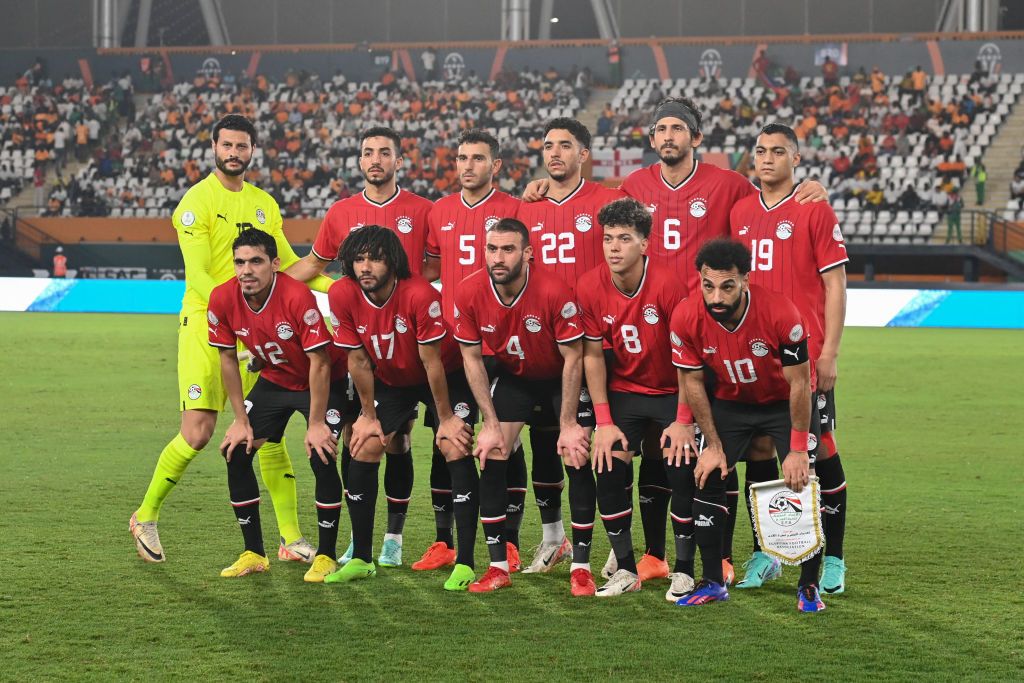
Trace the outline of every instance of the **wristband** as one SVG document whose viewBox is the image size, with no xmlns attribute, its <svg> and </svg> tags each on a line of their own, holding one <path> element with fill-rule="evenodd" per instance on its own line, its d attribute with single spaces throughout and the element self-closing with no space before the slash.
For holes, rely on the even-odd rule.
<svg viewBox="0 0 1024 683">
<path fill-rule="evenodd" d="M 692 412 L 688 405 L 684 404 L 678 404 L 677 406 L 676 421 L 682 424 L 693 424 L 694 421 Z"/>
<path fill-rule="evenodd" d="M 790 451 L 808 452 L 809 431 L 799 431 L 791 428 L 790 443 Z"/>
<path fill-rule="evenodd" d="M 612 425 L 613 423 L 610 411 L 609 403 L 595 403 L 594 408 L 597 427 Z"/>
</svg>

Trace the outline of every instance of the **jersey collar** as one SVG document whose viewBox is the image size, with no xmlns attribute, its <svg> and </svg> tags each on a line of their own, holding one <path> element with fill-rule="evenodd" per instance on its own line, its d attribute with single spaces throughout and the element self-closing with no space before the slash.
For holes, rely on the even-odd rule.
<svg viewBox="0 0 1024 683">
<path fill-rule="evenodd" d="M 658 169 L 658 175 L 665 187 L 672 191 L 678 191 L 694 178 L 700 162 L 696 159 L 694 159 L 693 166 L 690 173 L 677 185 L 673 185 L 666 180 L 661 170 L 661 166 L 660 162 L 656 165 Z"/>
<path fill-rule="evenodd" d="M 256 315 L 258 315 L 266 309 L 272 299 L 278 277 L 278 273 L 275 273 L 271 285 L 270 291 L 263 305 L 257 310 L 252 309 L 245 297 L 240 286 L 238 290 L 244 306 L 250 311 Z"/>
<path fill-rule="evenodd" d="M 752 292 L 748 286 L 747 295 L 747 304 L 742 317 L 735 329 L 731 330 L 726 327 L 720 322 L 711 318 L 724 330 L 730 334 L 734 334 L 740 330 L 746 319 L 749 315 L 752 304 Z"/>
<path fill-rule="evenodd" d="M 368 198 L 365 188 L 361 193 L 366 202 L 376 207 L 383 207 L 388 205 L 394 201 L 398 197 L 402 190 L 396 184 L 396 188 L 394 194 L 383 202 L 377 202 Z"/>
<path fill-rule="evenodd" d="M 402 280 L 396 279 L 395 285 L 390 295 L 382 304 L 378 305 L 372 301 L 360 285 L 356 281 L 356 285 L 359 286 L 360 292 L 367 303 L 374 308 L 380 310 L 386 307 L 395 296 Z"/>
<path fill-rule="evenodd" d="M 496 190 L 492 187 L 488 194 L 474 204 L 471 204 L 466 201 L 464 196 L 461 191 L 459 192 L 460 200 L 464 207 L 471 210 L 484 204 L 495 194 Z"/>
<path fill-rule="evenodd" d="M 643 290 L 647 275 L 650 261 L 648 257 L 644 255 L 644 265 L 642 277 L 635 292 L 631 295 L 625 293 L 616 286 L 613 279 L 611 280 L 613 288 L 621 295 L 626 298 L 631 300 L 637 297 Z M 611 278 L 610 270 L 609 272 L 609 277 Z"/>
<path fill-rule="evenodd" d="M 555 200 L 549 197 L 545 197 L 548 201 L 554 204 L 559 206 L 564 204 L 570 200 L 579 193 L 585 184 L 585 180 L 581 177 L 578 185 L 571 193 L 561 200 Z"/>
<path fill-rule="evenodd" d="M 759 191 L 759 201 L 762 208 L 767 212 L 771 211 L 786 203 L 795 196 L 799 184 L 798 182 L 786 196 L 770 207 L 765 202 L 763 191 Z"/>
<path fill-rule="evenodd" d="M 528 263 L 525 263 L 526 271 L 526 279 L 522 288 L 512 301 L 510 304 L 505 304 L 498 293 L 493 281 L 488 272 L 488 280 L 492 293 L 499 305 L 507 309 L 511 309 L 514 308 L 524 295 L 529 284 L 530 276 L 530 267 Z"/>
</svg>

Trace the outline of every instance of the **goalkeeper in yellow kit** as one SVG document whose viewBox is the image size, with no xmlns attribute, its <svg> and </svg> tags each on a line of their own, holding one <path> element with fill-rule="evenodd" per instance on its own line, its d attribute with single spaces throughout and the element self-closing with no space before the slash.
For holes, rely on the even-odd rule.
<svg viewBox="0 0 1024 683">
<path fill-rule="evenodd" d="M 282 270 L 299 260 L 284 236 L 279 206 L 269 194 L 243 180 L 253 154 L 257 136 L 254 125 L 242 115 L 226 115 L 215 126 L 212 133 L 216 170 L 187 191 L 171 217 L 184 259 L 186 288 L 179 320 L 178 347 L 178 375 L 181 417 L 180 432 L 164 447 L 142 504 L 130 518 L 130 530 L 141 558 L 148 562 L 164 562 L 165 556 L 157 531 L 157 522 L 163 501 L 181 478 L 191 460 L 206 446 L 214 431 L 218 414 L 225 407 L 226 393 L 221 377 L 219 351 L 208 344 L 207 305 L 212 288 L 235 276 L 231 244 L 241 231 L 249 227 L 264 230 L 276 239 Z M 295 477 L 283 442 L 265 444 L 259 451 L 260 472 L 273 502 L 281 537 L 279 559 L 312 562 L 316 549 L 302 537 L 297 520 Z M 326 292 L 333 280 L 320 275 L 309 282 L 310 287 Z M 252 385 L 256 375 L 242 372 Z"/>
</svg>

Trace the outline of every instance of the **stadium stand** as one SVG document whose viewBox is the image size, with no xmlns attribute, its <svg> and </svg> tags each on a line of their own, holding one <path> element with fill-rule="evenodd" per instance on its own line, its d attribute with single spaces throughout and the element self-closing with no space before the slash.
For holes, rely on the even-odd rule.
<svg viewBox="0 0 1024 683">
<path fill-rule="evenodd" d="M 802 161 L 797 178 L 815 176 L 831 190 L 831 201 L 852 242 L 929 243 L 950 202 L 959 193 L 968 169 L 981 157 L 1024 90 L 1024 74 L 970 74 L 933 77 L 922 92 L 907 88 L 906 77 L 888 78 L 876 71 L 869 75 L 863 69 L 854 76 L 842 76 L 836 84 L 827 85 L 821 76 L 773 80 L 766 77 L 722 80 L 686 79 L 626 79 L 599 120 L 595 149 L 615 149 L 614 175 L 624 176 L 646 162 L 634 151 L 647 147 L 647 118 L 653 105 L 665 96 L 689 96 L 705 113 L 703 126 L 705 154 L 724 154 L 730 166 L 742 172 L 751 171 L 750 151 L 762 124 L 775 120 L 792 124 L 802 141 Z M 1003 216 L 1024 218 L 1024 208 L 1019 198 L 1008 203 Z"/>
</svg>

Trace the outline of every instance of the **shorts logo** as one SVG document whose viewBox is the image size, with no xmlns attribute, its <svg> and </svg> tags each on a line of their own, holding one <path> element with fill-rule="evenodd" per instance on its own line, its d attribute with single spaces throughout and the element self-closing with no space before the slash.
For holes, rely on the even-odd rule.
<svg viewBox="0 0 1024 683">
<path fill-rule="evenodd" d="M 411 218 L 404 216 L 397 218 L 396 226 L 398 231 L 404 234 L 408 234 L 412 232 L 413 228 L 413 222 Z"/>
<path fill-rule="evenodd" d="M 400 315 L 396 315 L 394 319 L 394 324 L 396 331 L 405 334 L 408 330 L 408 325 L 406 321 Z"/>
<path fill-rule="evenodd" d="M 801 518 L 803 510 L 801 502 L 798 496 L 790 490 L 783 490 L 775 495 L 769 502 L 768 507 L 769 519 L 779 526 L 784 527 L 794 526 Z"/>
<path fill-rule="evenodd" d="M 339 424 L 341 420 L 341 414 L 338 410 L 334 409 L 329 409 L 326 413 L 326 421 L 328 424 L 335 425 Z"/>
<path fill-rule="evenodd" d="M 465 402 L 458 402 L 453 408 L 453 413 L 461 419 L 467 418 L 470 414 L 470 410 L 469 405 Z"/>
<path fill-rule="evenodd" d="M 816 404 L 818 409 L 822 410 L 826 407 L 827 403 L 827 399 L 824 393 L 819 393 L 817 397 Z"/>
<path fill-rule="evenodd" d="M 499 222 L 499 218 L 495 216 L 489 216 L 485 221 L 484 226 L 486 231 L 490 230 Z"/>
<path fill-rule="evenodd" d="M 700 218 L 706 215 L 708 209 L 707 204 L 707 200 L 703 198 L 694 198 L 690 203 L 690 207 L 689 209 L 690 215 L 696 218 Z"/>
<path fill-rule="evenodd" d="M 266 224 L 266 217 L 265 212 L 260 208 L 256 208 L 256 217 L 257 221 L 261 224 Z"/>
<path fill-rule="evenodd" d="M 193 384 L 189 386 L 187 393 L 189 399 L 193 400 L 197 400 L 201 397 L 202 393 L 201 387 L 197 384 Z"/>
<path fill-rule="evenodd" d="M 440 302 L 435 301 L 430 304 L 428 309 L 428 313 L 431 318 L 437 318 L 441 316 L 441 309 Z"/>
<path fill-rule="evenodd" d="M 526 329 L 532 333 L 536 333 L 540 331 L 542 327 L 540 321 L 538 317 L 534 315 L 526 315 L 524 324 Z"/>
<path fill-rule="evenodd" d="M 587 403 L 591 402 L 591 397 L 587 388 L 581 388 L 579 400 L 582 403 Z"/>
<path fill-rule="evenodd" d="M 192 226 L 195 222 L 196 218 L 194 213 L 190 211 L 185 211 L 181 216 L 180 221 L 183 226 L 188 227 Z"/>
<path fill-rule="evenodd" d="M 588 214 L 582 214 L 575 217 L 575 227 L 580 232 L 585 233 L 592 229 L 593 222 L 592 217 Z"/>
<path fill-rule="evenodd" d="M 277 324 L 276 330 L 278 337 L 282 340 L 286 340 L 290 339 L 293 335 L 293 331 L 290 325 L 286 322 L 282 322 Z"/>
<path fill-rule="evenodd" d="M 673 345 L 677 346 L 681 346 L 682 343 L 680 338 L 674 331 L 670 333 L 670 340 Z"/>
<path fill-rule="evenodd" d="M 215 314 L 211 311 L 208 311 L 208 320 L 211 324 L 215 326 L 219 325 L 219 321 Z"/>
<path fill-rule="evenodd" d="M 657 309 L 654 305 L 646 305 L 643 310 L 643 319 L 649 324 L 653 325 L 658 323 L 660 318 L 659 317 Z"/>
<path fill-rule="evenodd" d="M 320 319 L 320 315 L 318 311 L 311 308 L 306 311 L 303 316 L 303 321 L 308 325 L 315 325 Z"/>
<path fill-rule="evenodd" d="M 572 302 L 567 302 L 561 310 L 561 316 L 566 319 L 570 318 L 578 313 L 576 305 Z"/>
<path fill-rule="evenodd" d="M 791 330 L 789 334 L 789 339 L 793 342 L 797 342 L 801 340 L 803 336 L 804 332 L 802 325 L 798 323 Z"/>
<path fill-rule="evenodd" d="M 840 225 L 836 224 L 834 227 L 832 235 L 834 240 L 837 242 L 843 242 L 844 239 Z"/>
<path fill-rule="evenodd" d="M 789 220 L 784 220 L 779 222 L 776 228 L 776 236 L 781 240 L 787 240 L 792 236 L 793 230 L 793 225 Z"/>
<path fill-rule="evenodd" d="M 751 341 L 750 346 L 753 355 L 760 358 L 768 355 L 769 349 L 766 343 L 760 339 L 755 339 Z"/>
</svg>

